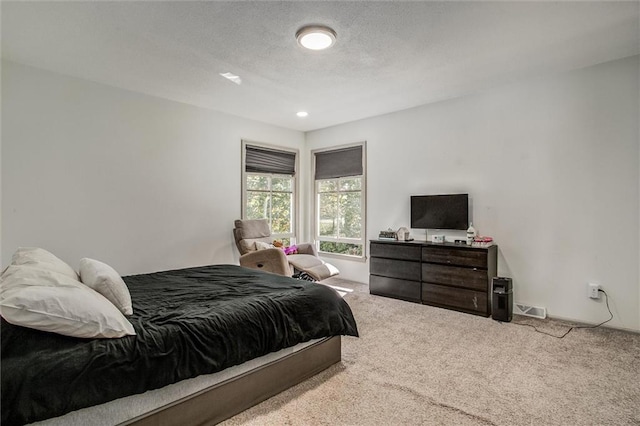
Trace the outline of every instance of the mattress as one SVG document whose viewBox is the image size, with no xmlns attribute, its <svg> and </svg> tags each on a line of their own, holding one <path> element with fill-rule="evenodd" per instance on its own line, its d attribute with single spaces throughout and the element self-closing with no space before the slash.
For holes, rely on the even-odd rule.
<svg viewBox="0 0 640 426">
<path fill-rule="evenodd" d="M 230 265 L 216 265 L 124 277 L 132 297 L 134 314 L 129 318 L 138 335 L 115 339 L 80 339 L 14 326 L 2 321 L 1 335 L 2 425 L 23 424 L 60 416 L 69 412 L 159 388 L 204 374 L 215 373 L 273 352 L 315 339 L 340 335 L 358 336 L 357 327 L 349 306 L 332 288 L 321 285 Z"/>
</svg>

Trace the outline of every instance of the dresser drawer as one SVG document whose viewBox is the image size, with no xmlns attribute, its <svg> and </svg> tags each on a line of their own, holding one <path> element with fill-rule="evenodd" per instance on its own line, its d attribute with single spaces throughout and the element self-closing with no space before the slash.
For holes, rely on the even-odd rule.
<svg viewBox="0 0 640 426">
<path fill-rule="evenodd" d="M 397 244 L 376 243 L 372 242 L 370 246 L 370 257 L 380 257 L 392 259 L 411 260 L 420 261 L 421 257 L 421 246 L 416 246 Z"/>
<path fill-rule="evenodd" d="M 442 265 L 427 263 L 422 263 L 422 281 L 437 284 L 442 284 L 487 292 L 489 283 L 488 279 L 487 270 Z"/>
<path fill-rule="evenodd" d="M 421 263 L 417 262 L 398 260 L 372 257 L 370 260 L 370 274 L 394 278 L 417 281 L 419 282 L 421 277 Z"/>
<path fill-rule="evenodd" d="M 422 299 L 423 303 L 436 306 L 458 309 L 467 312 L 475 313 L 480 315 L 489 316 L 488 300 L 486 291 L 482 292 L 464 289 L 424 283 L 422 285 Z"/>
<path fill-rule="evenodd" d="M 417 281 L 410 281 L 393 278 L 383 277 L 375 275 L 370 275 L 369 285 L 370 293 L 376 295 L 396 298 L 413 301 L 419 303 L 421 300 L 421 283 Z"/>
<path fill-rule="evenodd" d="M 487 269 L 487 250 L 478 250 L 461 248 L 422 247 L 422 261 L 427 262 L 482 268 Z"/>
</svg>

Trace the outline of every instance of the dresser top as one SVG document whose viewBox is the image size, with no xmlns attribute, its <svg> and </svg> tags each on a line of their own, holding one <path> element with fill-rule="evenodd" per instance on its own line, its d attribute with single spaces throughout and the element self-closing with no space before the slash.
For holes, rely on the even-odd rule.
<svg viewBox="0 0 640 426">
<path fill-rule="evenodd" d="M 440 247 L 464 249 L 468 249 L 487 250 L 493 247 L 498 247 L 495 243 L 490 246 L 486 247 L 482 247 L 470 246 L 465 243 L 454 243 L 450 242 L 440 243 L 435 243 L 427 241 L 419 240 L 406 241 L 388 240 L 371 239 L 369 242 L 379 244 L 404 245 L 408 245 L 426 247 Z"/>
</svg>

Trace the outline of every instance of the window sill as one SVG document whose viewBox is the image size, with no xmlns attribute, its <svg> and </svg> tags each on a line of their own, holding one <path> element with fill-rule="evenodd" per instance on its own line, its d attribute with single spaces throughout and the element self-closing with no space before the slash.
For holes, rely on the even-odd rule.
<svg viewBox="0 0 640 426">
<path fill-rule="evenodd" d="M 318 256 L 321 257 L 331 258 L 336 259 L 352 261 L 361 263 L 365 263 L 367 260 L 366 256 L 356 256 L 350 255 L 325 252 L 318 251 Z"/>
</svg>

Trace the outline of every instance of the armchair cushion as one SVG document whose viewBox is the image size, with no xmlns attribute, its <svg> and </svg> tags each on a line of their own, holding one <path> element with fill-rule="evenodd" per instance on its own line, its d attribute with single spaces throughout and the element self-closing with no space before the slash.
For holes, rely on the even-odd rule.
<svg viewBox="0 0 640 426">
<path fill-rule="evenodd" d="M 288 262 L 297 270 L 305 272 L 318 281 L 328 278 L 339 273 L 338 269 L 334 266 L 323 261 L 319 258 L 315 256 L 307 254 L 295 254 L 287 256 Z"/>
<path fill-rule="evenodd" d="M 306 269 L 322 264 L 322 260 L 314 256 L 306 254 L 293 254 L 288 256 L 287 255 L 287 260 L 297 269 L 301 271 L 306 271 Z"/>
<path fill-rule="evenodd" d="M 240 257 L 240 265 L 249 268 L 286 276 L 291 276 L 292 272 L 288 262 L 287 257 L 281 249 L 275 248 L 269 248 L 250 252 L 245 254 Z"/>
<path fill-rule="evenodd" d="M 235 225 L 238 235 L 239 239 L 252 239 L 264 237 L 271 237 L 271 232 L 268 223 L 266 219 L 258 219 L 256 220 L 236 220 Z"/>
<path fill-rule="evenodd" d="M 320 281 L 335 275 L 339 274 L 339 270 L 331 264 L 324 262 L 320 264 L 309 268 L 304 271 L 316 280 L 316 281 Z"/>
<path fill-rule="evenodd" d="M 315 245 L 308 243 L 300 243 L 302 244 L 297 244 L 297 250 L 298 254 L 304 254 L 311 255 L 315 257 L 318 257 L 317 251 Z"/>
<path fill-rule="evenodd" d="M 235 220 L 234 236 L 238 249 L 241 255 L 257 250 L 256 243 L 257 242 L 271 243 L 271 232 L 268 223 L 266 219 L 260 219 L 256 220 Z"/>
</svg>

